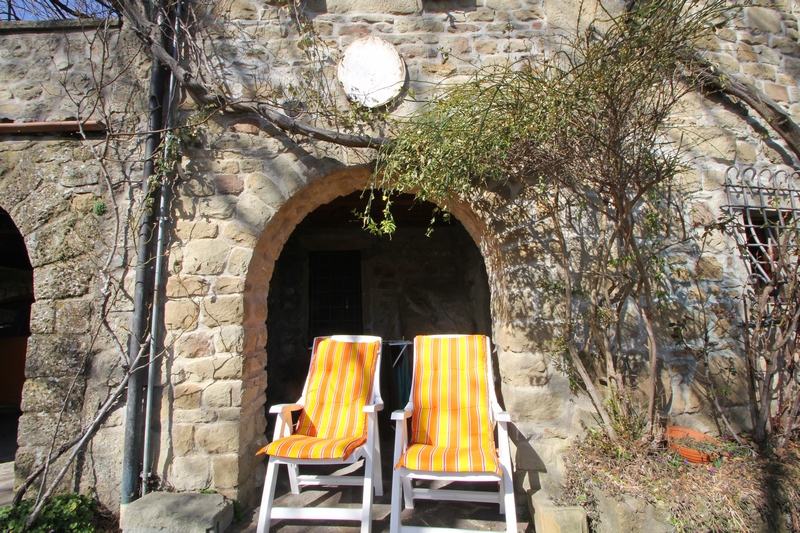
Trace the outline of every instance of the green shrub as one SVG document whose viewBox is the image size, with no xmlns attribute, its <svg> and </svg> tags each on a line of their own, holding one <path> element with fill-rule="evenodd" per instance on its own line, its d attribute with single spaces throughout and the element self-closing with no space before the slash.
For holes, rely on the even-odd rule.
<svg viewBox="0 0 800 533">
<path fill-rule="evenodd" d="M 46 503 L 37 521 L 29 531 L 33 533 L 92 533 L 98 530 L 98 515 L 100 507 L 97 501 L 89 497 L 73 493 L 54 497 Z M 34 506 L 34 500 L 23 500 L 17 508 L 8 507 L 0 508 L 0 531 L 11 533 L 20 533 Z"/>
</svg>

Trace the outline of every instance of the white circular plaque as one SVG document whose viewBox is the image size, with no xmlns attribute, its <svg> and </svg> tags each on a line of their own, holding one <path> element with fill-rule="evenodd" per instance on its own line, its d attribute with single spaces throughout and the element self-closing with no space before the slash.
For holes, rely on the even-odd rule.
<svg viewBox="0 0 800 533">
<path fill-rule="evenodd" d="M 345 92 L 351 100 L 370 108 L 377 107 L 386 104 L 397 96 L 403 88 L 405 81 L 405 66 L 402 58 L 393 45 L 378 37 L 363 37 L 350 44 L 345 51 L 338 68 L 338 77 L 343 86 Z"/>
</svg>

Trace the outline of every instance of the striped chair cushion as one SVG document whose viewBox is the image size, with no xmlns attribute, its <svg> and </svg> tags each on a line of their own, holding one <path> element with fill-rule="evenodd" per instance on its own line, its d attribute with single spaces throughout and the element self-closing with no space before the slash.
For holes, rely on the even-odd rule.
<svg viewBox="0 0 800 533">
<path fill-rule="evenodd" d="M 415 364 L 412 400 L 414 412 L 408 449 L 397 465 L 414 470 L 445 472 L 487 472 L 500 474 L 496 449 L 494 443 L 493 424 L 489 411 L 489 394 L 486 365 L 490 363 L 485 336 L 474 335 L 450 338 L 420 336 L 415 339 Z"/>
<path fill-rule="evenodd" d="M 311 362 L 305 390 L 305 406 L 300 415 L 295 433 L 290 436 L 275 440 L 259 452 L 286 458 L 311 459 L 345 459 L 367 440 L 367 416 L 362 409 L 370 400 L 380 342 L 358 343 L 323 339 L 317 343 Z"/>
</svg>

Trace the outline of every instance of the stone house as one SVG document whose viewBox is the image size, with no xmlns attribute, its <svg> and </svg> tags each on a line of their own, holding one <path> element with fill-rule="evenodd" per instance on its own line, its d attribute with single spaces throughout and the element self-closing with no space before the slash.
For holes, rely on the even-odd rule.
<svg viewBox="0 0 800 533">
<path fill-rule="evenodd" d="M 296 397 L 305 373 L 311 337 L 332 332 L 362 332 L 400 341 L 421 333 L 466 331 L 491 335 L 496 349 L 502 402 L 512 415 L 516 484 L 520 492 L 558 483 L 562 451 L 593 416 L 590 401 L 571 392 L 568 379 L 550 357 L 558 303 L 540 295 L 535 280 L 553 266 L 544 241 L 531 236 L 532 219 L 519 218 L 512 195 L 489 190 L 449 206 L 455 222 L 438 224 L 430 237 L 424 236 L 433 206 L 399 200 L 398 232 L 391 240 L 364 233 L 352 213 L 361 206 L 375 153 L 289 135 L 264 123 L 221 114 L 203 118 L 189 147 L 184 150 L 166 221 L 164 279 L 157 291 L 158 353 L 152 428 L 153 487 L 185 491 L 215 490 L 248 505 L 256 502 L 263 479 L 263 459 L 253 455 L 267 441 L 265 406 Z M 21 483 L 54 444 L 70 441 L 123 379 L 136 290 L 135 263 L 146 139 L 150 61 L 127 22 L 0 23 L 0 195 L 0 272 L 0 312 L 3 408 L 19 412 L 16 480 Z M 307 2 L 306 16 L 327 55 L 323 70 L 336 99 L 347 102 L 332 66 L 348 45 L 362 36 L 378 36 L 396 49 L 408 74 L 406 89 L 423 96 L 445 78 L 470 75 L 478 66 L 551 53 L 559 34 L 577 26 L 579 2 L 547 0 L 482 0 L 449 2 L 331 0 Z M 309 63 L 290 9 L 254 0 L 234 0 L 210 32 L 215 59 L 235 94 L 245 94 L 259 82 L 297 80 Z M 723 183 L 728 166 L 785 168 L 795 162 L 778 140 L 762 137 L 743 115 L 697 95 L 688 99 L 683 117 L 694 136 L 697 165 L 685 184 L 699 223 L 718 215 L 726 199 Z M 747 78 L 798 118 L 800 59 L 795 3 L 746 9 L 734 27 L 721 29 L 709 55 L 729 71 Z M 92 491 L 112 509 L 120 503 L 127 410 L 123 400 L 113 409 L 68 478 L 68 488 Z M 699 281 L 705 292 L 693 292 L 686 281 L 680 306 L 738 291 L 747 275 L 732 242 L 719 237 L 700 254 L 672 258 Z M 670 416 L 710 430 L 716 427 L 690 364 L 676 356 L 664 360 L 661 378 Z M 728 408 L 746 426 L 745 384 L 738 384 Z M 387 404 L 398 407 L 391 366 L 385 366 Z M 415 104 L 406 101 L 389 108 L 394 115 L 412 112 Z M 197 116 L 187 99 L 179 110 L 182 118 Z M 77 135 L 77 119 L 92 121 Z M 606 2 L 613 13 L 624 3 Z M 718 357 L 738 360 L 731 351 Z"/>
</svg>

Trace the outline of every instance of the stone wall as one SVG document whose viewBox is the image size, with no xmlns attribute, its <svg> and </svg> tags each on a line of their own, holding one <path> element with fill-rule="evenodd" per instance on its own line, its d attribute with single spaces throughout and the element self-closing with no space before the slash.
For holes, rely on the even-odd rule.
<svg viewBox="0 0 800 533">
<path fill-rule="evenodd" d="M 203 148 L 190 154 L 192 178 L 205 185 L 183 197 L 184 216 L 199 224 L 205 218 L 220 226 L 211 233 L 228 237 L 229 246 L 200 244 L 173 251 L 174 273 L 208 276 L 244 276 L 242 388 L 235 388 L 234 404 L 240 407 L 239 442 L 224 449 L 231 459 L 262 443 L 260 421 L 254 428 L 248 416 L 262 411 L 264 316 L 263 302 L 274 263 L 293 226 L 316 206 L 361 187 L 368 177 L 347 177 L 347 185 L 336 184 L 350 173 L 344 166 L 369 158 L 369 154 L 307 144 L 284 144 L 235 123 L 220 122 Z M 553 269 L 546 232 L 534 224 L 534 212 L 520 218 L 526 207 L 509 195 L 488 194 L 454 210 L 482 252 L 489 276 L 493 336 L 498 348 L 505 404 L 514 417 L 519 485 L 536 487 L 552 474 L 558 479 L 559 455 L 584 421 L 591 422 L 592 406 L 570 394 L 568 381 L 551 360 L 559 303 L 539 292 L 536 282 Z M 509 1 L 505 2 L 427 3 L 404 2 L 366 3 L 340 2 L 308 3 L 306 14 L 325 53 L 320 72 L 334 78 L 336 61 L 347 44 L 364 35 L 378 36 L 395 45 L 407 64 L 410 89 L 418 96 L 427 94 L 441 81 L 455 82 L 487 65 L 547 54 L 559 45 L 555 36 L 576 26 L 578 3 Z M 693 204 L 697 224 L 719 214 L 724 199 L 721 184 L 724 169 L 733 164 L 782 165 L 787 157 L 779 142 L 763 140 L 745 118 L 693 94 L 676 120 L 691 137 L 698 165 L 684 180 L 686 198 Z M 796 113 L 795 80 L 790 73 L 796 53 L 791 43 L 796 26 L 793 12 L 776 9 L 747 9 L 731 30 L 721 32 L 710 57 L 744 76 Z M 298 33 L 287 10 L 246 1 L 236 2 L 229 15 L 246 39 L 246 45 L 226 47 L 224 60 L 239 65 L 241 94 L 255 93 L 271 76 L 300 87 L 303 70 L 315 65 L 298 45 L 305 34 Z M 744 272 L 730 242 L 718 238 L 703 250 L 687 245 L 671 258 L 677 292 L 675 310 L 679 314 L 708 303 L 730 310 L 732 294 L 741 288 Z M 694 373 L 698 368 L 664 337 L 665 359 L 662 382 L 673 416 L 693 415 L 706 430 L 714 427 Z M 194 308 L 207 346 L 219 345 L 222 331 L 204 311 L 213 300 L 213 279 L 194 302 L 171 301 L 174 331 Z M 209 374 L 202 383 L 185 385 L 197 399 L 197 409 L 214 405 L 203 399 L 214 378 Z M 219 487 L 211 470 L 182 488 Z M 214 453 L 195 437 L 187 448 L 199 464 L 204 453 Z M 727 346 L 716 355 L 721 362 L 735 360 L 735 347 Z M 396 115 L 410 113 L 417 105 L 402 102 L 390 110 Z M 252 483 L 247 467 L 237 486 L 246 492 Z M 237 176 L 235 192 L 220 197 L 232 176 Z M 741 405 L 743 389 L 738 389 L 730 407 Z M 345 95 L 334 85 L 334 99 L 342 104 Z M 199 265 L 216 265 L 209 270 L 198 270 Z M 737 421 L 746 425 L 746 416 L 737 416 Z M 642 350 L 641 339 L 633 347 Z"/>
<path fill-rule="evenodd" d="M 4 134 L 0 139 L 0 208 L 7 211 L 24 239 L 33 272 L 35 302 L 32 307 L 18 437 L 16 475 L 19 483 L 52 451 L 79 434 L 120 379 L 129 323 L 130 299 L 123 286 L 115 281 L 123 278 L 128 260 L 126 218 L 137 214 L 131 203 L 137 195 L 129 180 L 132 173 L 141 173 L 138 138 L 125 137 L 122 141 L 97 134 L 84 141 L 74 134 L 53 131 L 35 134 Z M 0 121 L 26 123 L 87 119 L 105 122 L 111 131 L 132 131 L 141 120 L 146 94 L 136 80 L 145 76 L 119 77 L 111 66 L 117 63 L 141 66 L 117 24 L 108 29 L 86 24 L 0 23 Z M 119 500 L 123 408 L 112 413 L 75 470 L 70 471 L 62 488 L 93 491 L 113 508 Z M 104 165 L 99 164 L 99 154 L 105 154 Z"/>
<path fill-rule="evenodd" d="M 366 186 L 373 152 L 322 145 L 222 115 L 203 124 L 196 145 L 184 153 L 182 176 L 173 202 L 164 319 L 167 354 L 160 371 L 160 419 L 157 473 L 162 486 L 182 491 L 212 489 L 248 504 L 255 502 L 263 477 L 263 460 L 253 453 L 265 443 L 268 294 L 275 265 L 297 225 L 316 208 Z M 110 244 L 90 236 L 111 234 L 111 220 L 92 213 L 99 198 L 110 206 L 112 198 L 100 169 L 91 160 L 91 143 L 60 139 L 6 138 L 0 144 L 0 206 L 9 212 L 25 238 L 34 269 L 36 291 L 17 468 L 22 476 L 48 444 L 47 431 L 54 426 L 64 392 L 75 376 L 74 399 L 62 425 L 72 429 L 96 407 L 109 377 L 119 370 L 119 352 L 111 336 L 94 337 L 101 313 L 108 311 L 111 328 L 123 342 L 131 305 L 125 293 L 104 309 L 102 259 Z M 307 16 L 326 56 L 310 60 L 301 44 L 308 33 L 298 31 L 288 10 L 247 0 L 234 0 L 219 29 L 214 51 L 234 87 L 244 96 L 279 83 L 300 85 L 307 68 L 334 81 L 336 61 L 347 44 L 363 35 L 377 35 L 395 45 L 406 62 L 410 87 L 420 101 L 443 81 L 456 82 L 483 66 L 551 53 L 558 45 L 557 35 L 576 26 L 578 2 L 491 0 L 443 2 L 334 0 L 307 3 Z M 547 229 L 537 224 L 534 210 L 511 190 L 485 191 L 450 207 L 482 255 L 492 301 L 480 303 L 491 316 L 491 332 L 497 349 L 503 402 L 512 415 L 518 487 L 528 488 L 559 481 L 560 453 L 591 419 L 592 407 L 582 396 L 575 396 L 552 358 L 560 301 L 540 290 L 537 280 L 545 279 L 554 268 Z M 692 206 L 693 223 L 703 224 L 717 216 L 724 202 L 723 171 L 730 165 L 782 165 L 792 160 L 778 141 L 761 137 L 759 120 L 692 94 L 675 122 L 694 139 L 695 168 L 685 176 L 683 195 Z M 747 8 L 731 28 L 721 29 L 708 57 L 750 80 L 799 118 L 797 21 L 792 7 Z M 0 34 L 0 69 L 9 81 L 0 100 L 0 116 L 15 120 L 53 120 L 71 117 L 59 80 L 66 73 L 83 73 L 71 52 L 92 44 L 77 34 Z M 692 243 L 672 253 L 670 264 L 676 296 L 670 311 L 675 319 L 709 304 L 729 311 L 746 275 L 730 241 L 718 237 L 704 244 Z M 661 380 L 675 418 L 691 415 L 704 430 L 715 427 L 695 376 L 698 368 L 664 337 L 665 362 Z M 113 507 L 117 500 L 115 476 L 103 486 L 95 472 L 120 472 L 121 422 L 116 413 L 95 441 L 81 475 L 81 485 L 97 485 L 103 500 Z M 132 121 L 141 115 L 146 75 L 142 72 L 108 90 L 108 99 Z M 128 197 L 126 178 L 136 177 L 138 143 L 128 140 L 115 144 L 114 198 Z M 737 360 L 737 346 L 724 346 L 715 356 L 715 365 Z M 408 101 L 389 108 L 396 115 L 408 114 L 419 105 Z M 333 102 L 346 103 L 338 84 L 331 83 Z M 115 257 L 111 264 L 122 269 L 129 258 Z M 123 51 L 133 37 L 122 32 Z M 147 64 L 133 60 L 129 63 L 142 70 Z M 741 406 L 741 399 L 733 398 L 729 407 Z M 633 352 L 642 344 L 634 337 Z"/>
</svg>

